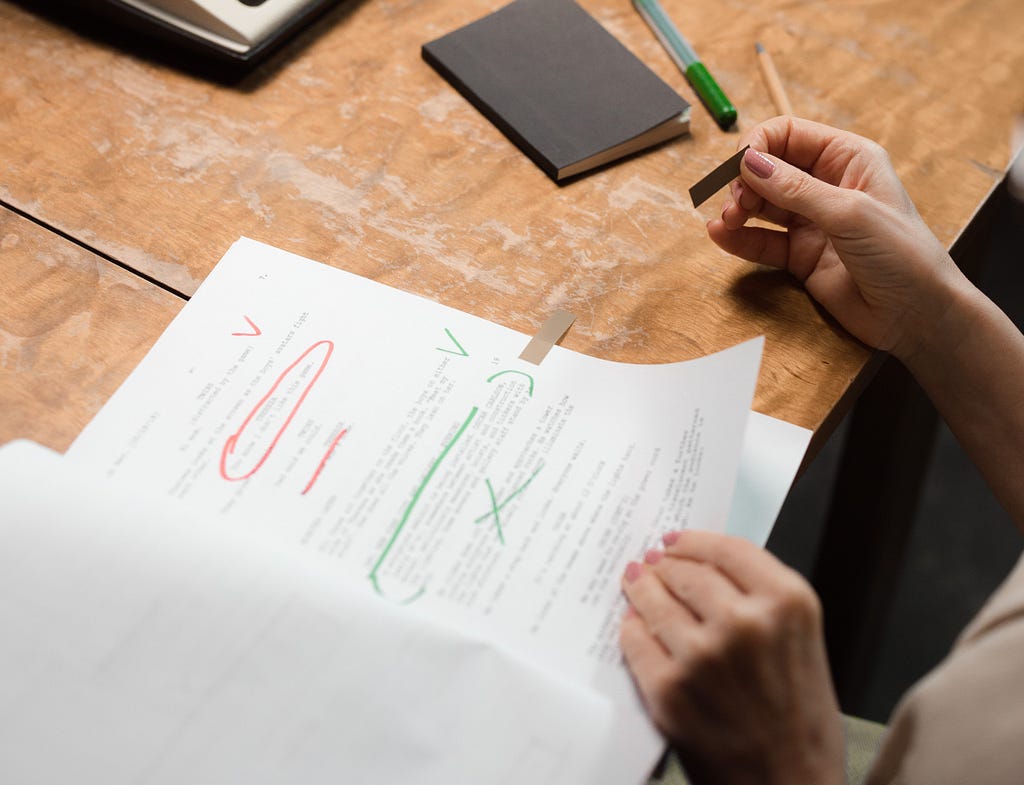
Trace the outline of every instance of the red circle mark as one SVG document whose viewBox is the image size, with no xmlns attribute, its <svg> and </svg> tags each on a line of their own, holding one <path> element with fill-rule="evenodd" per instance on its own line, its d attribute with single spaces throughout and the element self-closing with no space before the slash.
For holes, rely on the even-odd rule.
<svg viewBox="0 0 1024 785">
<path fill-rule="evenodd" d="M 272 453 L 281 437 L 324 370 L 333 352 L 334 341 L 322 340 L 311 345 L 290 365 L 280 374 L 267 392 L 255 405 L 236 432 L 227 438 L 222 450 L 219 467 L 220 476 L 226 481 L 237 481 L 249 478 L 259 470 Z M 239 476 L 229 476 L 226 464 L 228 459 L 233 453 L 239 439 L 252 420 L 293 370 L 309 355 L 320 346 L 327 346 L 327 351 L 312 379 L 308 383 L 271 442 L 254 466 L 247 472 Z"/>
</svg>

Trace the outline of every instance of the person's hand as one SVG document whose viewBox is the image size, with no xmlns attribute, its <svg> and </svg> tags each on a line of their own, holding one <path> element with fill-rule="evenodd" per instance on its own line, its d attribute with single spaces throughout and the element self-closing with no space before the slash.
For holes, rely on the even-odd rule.
<svg viewBox="0 0 1024 785">
<path fill-rule="evenodd" d="M 812 589 L 798 574 L 746 540 L 710 532 L 686 531 L 665 535 L 665 551 L 649 551 L 643 564 L 629 563 L 622 586 L 630 605 L 620 630 L 620 647 L 653 720 L 673 743 L 693 785 L 774 784 L 828 785 L 845 782 L 843 731 L 825 654 L 820 606 Z"/>
<path fill-rule="evenodd" d="M 940 243 L 923 222 L 894 171 L 886 152 L 878 144 L 853 134 L 797 118 L 777 117 L 755 127 L 742 136 L 740 146 L 750 144 L 741 164 L 741 180 L 734 181 L 721 217 L 707 224 L 710 238 L 725 250 L 744 259 L 788 270 L 804 284 L 809 293 L 855 336 L 871 346 L 893 352 L 903 360 L 915 352 L 934 324 L 948 310 L 956 291 L 968 285 Z M 745 225 L 754 216 L 783 227 L 784 231 Z"/>
</svg>

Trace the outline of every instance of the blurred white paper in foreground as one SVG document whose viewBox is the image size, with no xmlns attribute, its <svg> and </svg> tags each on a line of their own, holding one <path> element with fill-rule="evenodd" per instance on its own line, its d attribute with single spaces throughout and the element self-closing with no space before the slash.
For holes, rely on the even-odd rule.
<svg viewBox="0 0 1024 785">
<path fill-rule="evenodd" d="M 222 523 L 212 525 L 168 500 L 131 495 L 121 486 L 71 473 L 70 464 L 56 454 L 26 441 L 0 448 L 0 713 L 0 781 L 22 785 L 118 785 L 337 784 L 590 783 L 595 759 L 606 743 L 612 715 L 609 702 L 592 691 L 556 680 L 488 643 L 430 622 L 348 586 L 319 557 Z"/>
</svg>

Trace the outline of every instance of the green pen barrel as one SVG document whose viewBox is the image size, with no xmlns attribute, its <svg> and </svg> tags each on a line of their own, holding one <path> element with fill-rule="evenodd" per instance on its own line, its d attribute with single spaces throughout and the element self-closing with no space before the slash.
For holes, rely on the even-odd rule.
<svg viewBox="0 0 1024 785">
<path fill-rule="evenodd" d="M 737 111 L 702 63 L 694 62 L 685 70 L 685 76 L 721 128 L 726 131 L 734 124 L 737 118 Z"/>
</svg>

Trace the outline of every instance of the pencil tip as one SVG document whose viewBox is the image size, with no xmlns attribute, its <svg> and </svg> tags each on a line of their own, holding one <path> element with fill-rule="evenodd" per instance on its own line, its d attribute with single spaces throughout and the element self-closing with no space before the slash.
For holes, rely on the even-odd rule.
<svg viewBox="0 0 1024 785">
<path fill-rule="evenodd" d="M 764 48 L 760 42 L 755 42 L 756 53 L 760 54 L 764 52 Z"/>
</svg>

